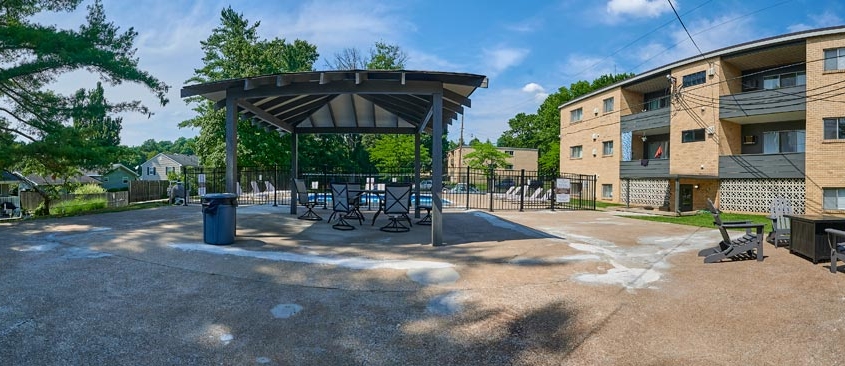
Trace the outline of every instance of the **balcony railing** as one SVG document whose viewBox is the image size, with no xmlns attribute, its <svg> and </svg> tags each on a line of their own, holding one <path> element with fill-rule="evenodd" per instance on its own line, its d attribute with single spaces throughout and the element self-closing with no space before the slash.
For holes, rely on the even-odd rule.
<svg viewBox="0 0 845 366">
<path fill-rule="evenodd" d="M 762 90 L 722 96 L 720 98 L 720 118 L 728 120 L 770 114 L 776 114 L 792 112 L 801 112 L 806 111 L 806 85 L 800 85 L 798 86 L 769 90 Z"/>
<path fill-rule="evenodd" d="M 620 178 L 664 178 L 669 176 L 669 159 L 642 159 L 644 160 L 624 161 L 620 162 Z"/>
<path fill-rule="evenodd" d="M 805 153 L 779 153 L 777 154 L 751 154 L 720 156 L 719 161 L 719 178 L 805 178 Z"/>
<path fill-rule="evenodd" d="M 668 127 L 670 124 L 670 108 L 667 107 L 628 115 L 621 117 L 621 126 L 622 132 L 626 132 L 651 129 L 655 128 Z"/>
</svg>

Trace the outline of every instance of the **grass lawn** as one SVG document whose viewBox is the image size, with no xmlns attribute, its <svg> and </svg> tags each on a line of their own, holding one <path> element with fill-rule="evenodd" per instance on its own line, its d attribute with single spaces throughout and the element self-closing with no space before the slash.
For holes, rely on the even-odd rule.
<svg viewBox="0 0 845 366">
<path fill-rule="evenodd" d="M 670 216 L 641 216 L 639 215 L 625 216 L 631 218 L 652 221 L 664 222 L 678 224 L 696 226 L 702 227 L 715 228 L 712 215 L 708 212 L 701 212 L 695 215 L 674 217 Z M 724 222 L 731 221 L 751 221 L 752 223 L 765 224 L 764 232 L 770 232 L 772 229 L 771 224 L 771 220 L 767 218 L 767 215 L 721 213 L 721 217 Z"/>
</svg>

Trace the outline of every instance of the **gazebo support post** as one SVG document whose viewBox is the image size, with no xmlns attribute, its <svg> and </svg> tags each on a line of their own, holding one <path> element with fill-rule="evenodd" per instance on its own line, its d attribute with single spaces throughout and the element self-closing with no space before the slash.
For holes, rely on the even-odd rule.
<svg viewBox="0 0 845 366">
<path fill-rule="evenodd" d="M 432 95 L 433 104 L 432 137 L 432 186 L 431 190 L 432 196 L 432 242 L 433 246 L 443 246 L 442 215 L 442 201 L 443 155 L 442 146 L 443 124 L 443 96 L 442 91 Z"/>
<path fill-rule="evenodd" d="M 415 134 L 415 151 L 414 174 L 414 178 L 415 186 L 414 190 L 415 196 L 415 203 L 414 201 L 415 208 L 414 213 L 414 217 L 418 219 L 420 218 L 420 181 L 421 159 L 421 135 L 418 130 Z"/>
<path fill-rule="evenodd" d="M 238 121 L 236 100 L 231 93 L 227 93 L 226 103 L 225 140 L 226 158 L 225 187 L 227 193 L 233 193 L 237 194 L 237 122 Z"/>
<path fill-rule="evenodd" d="M 291 196 L 290 213 L 296 216 L 297 212 L 297 208 L 298 204 L 297 200 L 298 196 L 298 192 L 295 184 L 293 180 L 298 178 L 298 134 L 292 132 L 291 137 L 291 173 L 290 171 L 291 180 L 290 184 L 291 188 Z"/>
</svg>

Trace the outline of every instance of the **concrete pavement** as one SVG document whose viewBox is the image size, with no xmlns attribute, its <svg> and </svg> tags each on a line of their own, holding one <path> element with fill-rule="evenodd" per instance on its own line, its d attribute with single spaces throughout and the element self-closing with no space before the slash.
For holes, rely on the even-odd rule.
<svg viewBox="0 0 845 366">
<path fill-rule="evenodd" d="M 447 211 L 444 216 L 444 247 L 429 246 L 430 227 L 414 226 L 409 233 L 386 233 L 368 223 L 350 232 L 333 231 L 327 223 L 296 220 L 285 206 L 242 206 L 238 208 L 238 236 L 234 245 L 214 246 L 203 244 L 201 207 L 193 205 L 64 218 L 0 223 L 0 365 L 173 365 L 266 365 L 523 364 L 527 365 L 660 364 L 842 364 L 841 347 L 845 338 L 845 273 L 830 274 L 828 268 L 766 244 L 764 261 L 739 261 L 705 265 L 695 252 L 720 241 L 717 230 L 635 220 L 609 212 L 513 212 Z"/>
</svg>

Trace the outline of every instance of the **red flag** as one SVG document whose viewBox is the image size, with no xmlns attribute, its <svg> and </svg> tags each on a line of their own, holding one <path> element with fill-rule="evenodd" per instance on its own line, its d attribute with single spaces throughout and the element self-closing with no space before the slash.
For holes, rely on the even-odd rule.
<svg viewBox="0 0 845 366">
<path fill-rule="evenodd" d="M 660 158 L 662 156 L 663 152 L 662 145 L 660 146 L 658 146 L 658 148 L 655 153 L 654 158 Z"/>
</svg>

